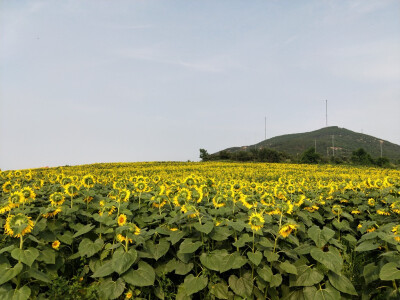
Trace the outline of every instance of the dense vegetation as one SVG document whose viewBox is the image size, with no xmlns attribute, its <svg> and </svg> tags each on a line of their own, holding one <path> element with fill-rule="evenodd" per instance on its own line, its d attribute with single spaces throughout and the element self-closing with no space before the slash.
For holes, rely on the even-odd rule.
<svg viewBox="0 0 400 300">
<path fill-rule="evenodd" d="M 102 164 L 71 167 L 0 172 L 0 234 L 0 299 L 285 299 L 399 299 L 400 267 L 400 172 L 396 170 L 323 165 L 277 164 L 210 163 L 160 163 Z"/>
</svg>

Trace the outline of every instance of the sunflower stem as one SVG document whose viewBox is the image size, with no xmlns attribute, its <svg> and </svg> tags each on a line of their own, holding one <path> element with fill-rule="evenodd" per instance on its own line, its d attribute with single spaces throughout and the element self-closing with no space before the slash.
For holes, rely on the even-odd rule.
<svg viewBox="0 0 400 300">
<path fill-rule="evenodd" d="M 21 234 L 20 239 L 20 248 L 22 251 L 23 245 L 23 237 Z"/>
</svg>

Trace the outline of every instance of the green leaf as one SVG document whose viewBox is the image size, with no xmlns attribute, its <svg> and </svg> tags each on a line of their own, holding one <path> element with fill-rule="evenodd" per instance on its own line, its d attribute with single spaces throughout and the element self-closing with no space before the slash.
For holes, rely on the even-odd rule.
<svg viewBox="0 0 400 300">
<path fill-rule="evenodd" d="M 73 238 L 75 238 L 86 233 L 90 231 L 94 228 L 95 228 L 95 225 L 90 224 L 86 224 L 88 225 L 84 226 L 77 231 L 73 236 Z"/>
<path fill-rule="evenodd" d="M 327 227 L 323 227 L 322 231 L 318 226 L 315 225 L 308 229 L 308 235 L 315 243 L 317 247 L 321 248 L 335 235 L 335 231 Z"/>
<path fill-rule="evenodd" d="M 282 282 L 282 278 L 281 274 L 276 274 L 271 277 L 270 285 L 271 289 L 272 287 L 276 287 L 280 286 L 280 285 Z"/>
<path fill-rule="evenodd" d="M 258 266 L 261 262 L 263 256 L 261 252 L 259 251 L 254 252 L 256 253 L 251 252 L 247 252 L 247 255 L 249 259 L 254 265 Z"/>
<path fill-rule="evenodd" d="M 253 288 L 253 281 L 251 277 L 251 274 L 247 273 L 242 276 L 242 277 L 238 278 L 234 275 L 229 276 L 229 285 L 234 292 L 236 294 L 242 297 L 246 297 L 250 298 L 252 294 Z"/>
<path fill-rule="evenodd" d="M 189 274 L 191 275 L 186 276 L 184 280 L 184 286 L 187 295 L 191 295 L 198 292 L 206 287 L 208 282 L 208 277 L 204 276 L 196 277 L 195 278 L 193 274 Z"/>
<path fill-rule="evenodd" d="M 329 247 L 330 251 L 329 252 L 325 252 L 318 248 L 313 248 L 310 253 L 311 255 L 314 259 L 322 264 L 330 270 L 334 271 L 336 273 L 340 273 L 343 265 L 343 261 L 339 254 L 334 252 L 333 247 Z"/>
<path fill-rule="evenodd" d="M 132 285 L 140 287 L 153 285 L 155 280 L 155 271 L 150 265 L 143 261 L 139 261 L 138 268 L 137 270 L 131 269 L 122 276 L 123 279 L 128 283 Z"/>
<path fill-rule="evenodd" d="M 228 227 L 215 227 L 211 234 L 210 235 L 211 238 L 216 241 L 224 241 L 232 234 L 231 229 L 230 231 Z"/>
<path fill-rule="evenodd" d="M 46 248 L 46 249 L 40 251 L 39 258 L 38 256 L 37 261 L 41 261 L 47 264 L 55 264 L 56 253 L 55 250 Z"/>
<path fill-rule="evenodd" d="M 266 266 L 262 267 L 264 268 L 257 268 L 257 272 L 260 277 L 265 281 L 267 282 L 271 282 L 273 274 L 273 273 L 270 267 Z"/>
<path fill-rule="evenodd" d="M 6 264 L 1 264 L 0 266 L 0 270 L 2 270 L 0 273 L 0 285 L 1 285 L 10 280 L 16 276 L 21 272 L 23 268 L 23 264 L 19 262 L 13 267 L 11 267 Z"/>
<path fill-rule="evenodd" d="M 113 273 L 114 271 L 112 263 L 112 260 L 110 260 L 103 262 L 103 264 L 101 266 L 97 267 L 92 277 L 96 278 L 97 277 L 105 277 Z"/>
<path fill-rule="evenodd" d="M 191 263 L 186 264 L 180 261 L 179 260 L 176 264 L 175 269 L 175 274 L 180 275 L 185 275 L 192 270 L 192 269 L 194 265 L 195 264 Z"/>
<path fill-rule="evenodd" d="M 0 254 L 4 253 L 5 252 L 9 252 L 15 248 L 15 245 L 10 245 L 6 247 L 5 247 L 0 250 Z"/>
<path fill-rule="evenodd" d="M 188 254 L 195 252 L 198 248 L 202 246 L 202 242 L 200 241 L 194 242 L 193 244 L 192 239 L 188 238 L 181 243 L 179 248 L 179 252 L 183 254 Z"/>
<path fill-rule="evenodd" d="M 179 241 L 185 236 L 185 232 L 181 231 L 173 231 L 167 239 L 167 240 L 171 242 L 172 245 L 176 244 Z"/>
<path fill-rule="evenodd" d="M 400 271 L 397 264 L 393 262 L 392 262 L 385 264 L 381 269 L 379 275 L 380 280 L 389 281 L 400 279 Z"/>
<path fill-rule="evenodd" d="M 99 283 L 98 287 L 99 295 L 101 299 L 117 299 L 123 292 L 125 288 L 125 282 L 121 279 L 123 278 L 118 278 L 117 281 L 114 281 L 110 278 L 107 279 Z"/>
<path fill-rule="evenodd" d="M 284 262 L 280 264 L 280 268 L 286 272 L 287 273 L 293 274 L 297 275 L 298 274 L 297 269 L 294 265 L 291 264 L 287 261 Z"/>
<path fill-rule="evenodd" d="M 21 288 L 14 291 L 13 296 L 11 300 L 25 300 L 29 299 L 31 293 L 31 289 L 27 286 L 26 285 Z"/>
<path fill-rule="evenodd" d="M 34 268 L 30 268 L 28 272 L 28 275 L 31 277 L 46 283 L 51 283 L 51 281 L 48 275 L 40 271 L 39 270 Z"/>
<path fill-rule="evenodd" d="M 367 240 L 358 245 L 355 249 L 355 251 L 361 252 L 366 251 L 370 251 L 378 248 L 379 246 L 380 248 L 380 244 L 377 243 L 370 240 Z"/>
<path fill-rule="evenodd" d="M 272 248 L 274 247 L 274 243 L 269 240 L 268 238 L 262 237 L 258 243 L 263 247 L 268 248 Z"/>
<path fill-rule="evenodd" d="M 31 247 L 25 250 L 17 248 L 13 249 L 11 253 L 11 256 L 15 259 L 22 262 L 23 263 L 30 267 L 39 255 L 39 251 L 36 249 Z"/>
<path fill-rule="evenodd" d="M 170 243 L 165 239 L 160 239 L 159 243 L 157 244 L 155 244 L 152 240 L 148 240 L 145 245 L 145 249 L 146 249 L 149 254 L 150 252 L 151 257 L 157 260 L 159 259 L 167 253 L 170 247 Z"/>
<path fill-rule="evenodd" d="M 279 254 L 275 253 L 274 252 L 265 250 L 264 252 L 264 256 L 266 257 L 268 262 L 272 262 L 280 260 L 279 259 Z"/>
<path fill-rule="evenodd" d="M 90 257 L 92 256 L 101 250 L 104 244 L 104 242 L 102 239 L 98 239 L 94 242 L 87 238 L 84 238 L 79 245 L 78 250 L 81 257 L 85 256 Z"/>
<path fill-rule="evenodd" d="M 335 300 L 340 299 L 340 293 L 336 292 L 334 290 L 330 289 L 331 290 L 325 289 L 320 289 L 316 291 L 314 295 L 314 299 L 332 300 Z"/>
<path fill-rule="evenodd" d="M 249 234 L 245 233 L 240 236 L 238 240 L 233 243 L 232 242 L 233 246 L 234 246 L 238 248 L 244 247 L 248 242 L 252 242 L 252 238 Z"/>
<path fill-rule="evenodd" d="M 211 294 L 218 298 L 219 299 L 228 299 L 229 295 L 228 289 L 229 289 L 228 285 L 224 282 L 225 283 L 218 283 L 211 286 L 210 290 Z"/>
<path fill-rule="evenodd" d="M 227 271 L 231 269 L 237 269 L 243 266 L 247 261 L 244 257 L 240 256 L 240 253 L 236 252 L 230 254 L 224 249 L 222 250 L 215 250 L 208 254 L 204 253 L 201 254 L 200 260 L 203 265 L 209 269 L 221 272 L 221 273 Z"/>
<path fill-rule="evenodd" d="M 73 241 L 73 234 L 69 231 L 65 231 L 64 234 L 60 235 L 62 234 L 57 235 L 57 238 L 63 243 L 69 245 L 71 245 Z"/>
<path fill-rule="evenodd" d="M 352 295 L 358 295 L 353 285 L 349 279 L 343 275 L 340 275 L 329 271 L 328 275 L 329 281 L 332 285 L 333 287 L 342 292 L 345 293 Z"/>
<path fill-rule="evenodd" d="M 196 223 L 194 226 L 197 230 L 203 233 L 208 234 L 211 232 L 214 227 L 214 226 L 213 222 L 207 222 L 204 224 Z"/>
<path fill-rule="evenodd" d="M 137 253 L 135 249 L 131 248 L 127 253 L 123 248 L 118 248 L 114 253 L 111 261 L 113 270 L 119 274 L 121 274 L 127 271 L 132 265 L 135 261 L 137 257 Z"/>
<path fill-rule="evenodd" d="M 298 276 L 296 282 L 295 280 L 294 286 L 312 286 L 320 282 L 324 277 L 320 272 L 315 269 L 310 268 L 308 267 L 305 271 Z"/>
<path fill-rule="evenodd" d="M 366 284 L 368 284 L 374 281 L 379 279 L 379 268 L 374 264 L 376 263 L 371 263 L 366 265 L 365 265 L 363 269 L 363 276 Z"/>
</svg>

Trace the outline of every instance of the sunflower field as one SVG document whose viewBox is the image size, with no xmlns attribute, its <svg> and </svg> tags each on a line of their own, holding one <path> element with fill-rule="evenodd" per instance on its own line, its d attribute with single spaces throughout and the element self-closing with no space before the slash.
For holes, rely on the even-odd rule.
<svg viewBox="0 0 400 300">
<path fill-rule="evenodd" d="M 271 299 L 400 299 L 400 172 L 396 170 L 336 166 L 253 163 L 249 164 L 211 162 L 207 163 L 138 163 L 102 164 L 0 172 L 0 299 Z"/>
</svg>

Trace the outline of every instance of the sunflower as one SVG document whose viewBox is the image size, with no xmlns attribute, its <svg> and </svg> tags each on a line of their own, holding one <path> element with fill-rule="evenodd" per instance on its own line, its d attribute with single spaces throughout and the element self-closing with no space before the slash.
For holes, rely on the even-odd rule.
<svg viewBox="0 0 400 300">
<path fill-rule="evenodd" d="M 84 176 L 83 177 L 81 181 L 82 185 L 86 188 L 88 189 L 94 186 L 95 182 L 94 176 L 89 174 Z"/>
<path fill-rule="evenodd" d="M 22 193 L 18 191 L 16 192 L 14 192 L 10 194 L 9 199 L 9 203 L 22 203 L 24 202 L 24 198 Z"/>
<path fill-rule="evenodd" d="M 72 184 L 67 184 L 64 188 L 65 192 L 68 196 L 73 197 L 77 195 L 79 190 L 79 187 L 77 185 L 70 183 Z"/>
<path fill-rule="evenodd" d="M 21 191 L 22 195 L 23 195 L 24 199 L 23 201 L 25 202 L 30 200 L 34 200 L 36 197 L 36 195 L 32 188 L 28 187 L 24 187 Z"/>
<path fill-rule="evenodd" d="M 127 238 L 120 234 L 118 234 L 116 238 L 117 238 L 117 240 L 121 243 L 125 242 L 126 240 L 130 243 L 133 243 L 132 239 Z"/>
<path fill-rule="evenodd" d="M 213 197 L 212 201 L 213 205 L 215 208 L 219 208 L 225 206 L 226 204 L 226 200 L 224 196 L 220 194 Z"/>
<path fill-rule="evenodd" d="M 7 218 L 6 223 L 4 227 L 5 231 L 6 234 L 12 237 L 17 237 L 17 238 L 25 235 L 26 234 L 31 232 L 34 226 L 34 224 L 30 217 L 27 216 L 23 214 L 20 213 L 16 215 L 9 215 Z"/>
<path fill-rule="evenodd" d="M 289 236 L 294 229 L 295 231 L 298 227 L 298 225 L 294 224 L 287 224 L 283 226 L 282 226 L 280 230 L 279 231 L 279 235 L 280 235 L 285 238 Z"/>
<path fill-rule="evenodd" d="M 130 191 L 127 189 L 123 189 L 121 190 L 120 190 L 117 196 L 117 202 L 124 201 L 122 202 L 127 202 L 129 199 L 130 195 Z"/>
<path fill-rule="evenodd" d="M 249 219 L 249 223 L 248 223 L 253 231 L 257 231 L 261 229 L 263 226 L 265 222 L 265 221 L 261 213 L 254 212 L 250 215 Z"/>
<path fill-rule="evenodd" d="M 371 198 L 369 198 L 368 201 L 368 205 L 371 206 L 375 206 L 375 199 Z"/>
<path fill-rule="evenodd" d="M 371 228 L 370 226 L 367 230 L 368 233 L 376 231 L 376 229 L 373 225 Z"/>
<path fill-rule="evenodd" d="M 156 195 L 151 198 L 151 199 L 153 207 L 162 208 L 167 202 L 162 195 Z"/>
<path fill-rule="evenodd" d="M 131 299 L 133 297 L 133 293 L 130 289 L 125 295 L 125 299 Z"/>
<path fill-rule="evenodd" d="M 397 225 L 392 228 L 392 233 L 393 231 L 395 235 L 400 235 L 400 225 Z"/>
<path fill-rule="evenodd" d="M 58 206 L 62 205 L 65 200 L 64 194 L 63 194 L 60 192 L 56 192 L 52 194 L 51 194 L 49 198 L 50 201 L 52 206 Z"/>
<path fill-rule="evenodd" d="M 51 208 L 53 209 L 47 212 L 47 213 L 41 215 L 45 218 L 49 218 L 54 217 L 63 210 L 59 207 L 55 208 Z"/>
<path fill-rule="evenodd" d="M 11 192 L 11 188 L 12 186 L 11 181 L 7 181 L 3 184 L 2 188 L 4 193 L 8 193 Z"/>
<path fill-rule="evenodd" d="M 361 214 L 361 211 L 357 209 L 354 210 L 353 211 L 352 209 L 351 214 L 355 214 L 356 215 Z"/>
<path fill-rule="evenodd" d="M 52 248 L 56 250 L 59 250 L 60 242 L 59 240 L 55 240 L 52 244 Z"/>
<path fill-rule="evenodd" d="M 148 191 L 148 186 L 146 182 L 142 181 L 140 182 L 138 182 L 135 187 L 136 187 L 136 190 L 141 193 Z"/>
<path fill-rule="evenodd" d="M 377 212 L 379 215 L 390 215 L 390 212 L 387 211 L 382 209 L 378 209 Z"/>
<path fill-rule="evenodd" d="M 121 226 L 125 225 L 127 220 L 127 216 L 124 214 L 120 214 L 117 219 L 117 222 L 119 226 Z"/>
<path fill-rule="evenodd" d="M 390 207 L 391 207 L 392 211 L 398 214 L 400 214 L 400 201 L 396 201 L 392 203 Z"/>
<path fill-rule="evenodd" d="M 332 210 L 332 212 L 336 215 L 340 215 L 343 211 L 341 206 L 339 205 L 333 205 Z"/>
</svg>

